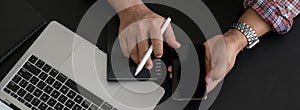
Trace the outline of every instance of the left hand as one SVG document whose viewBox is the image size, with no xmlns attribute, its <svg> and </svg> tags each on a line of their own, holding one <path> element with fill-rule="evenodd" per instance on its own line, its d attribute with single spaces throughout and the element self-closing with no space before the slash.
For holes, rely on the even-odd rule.
<svg viewBox="0 0 300 110">
<path fill-rule="evenodd" d="M 232 29 L 221 35 L 217 35 L 210 39 L 206 42 L 204 44 L 206 51 L 205 55 L 206 67 L 206 78 L 205 78 L 207 85 L 207 92 L 209 92 L 213 90 L 217 85 L 217 84 L 221 82 L 233 67 L 235 63 L 236 58 L 237 54 L 247 45 L 246 37 L 245 39 L 244 35 L 237 30 L 233 29 Z M 171 66 L 167 68 L 169 72 L 172 72 L 172 68 Z M 169 76 L 172 78 L 172 75 Z"/>
</svg>

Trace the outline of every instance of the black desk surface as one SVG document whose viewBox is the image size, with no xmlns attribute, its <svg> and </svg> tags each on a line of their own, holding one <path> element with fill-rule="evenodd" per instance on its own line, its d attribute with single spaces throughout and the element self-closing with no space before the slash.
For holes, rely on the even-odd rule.
<svg viewBox="0 0 300 110">
<path fill-rule="evenodd" d="M 235 66 L 228 76 L 226 77 L 220 93 L 218 97 L 210 109 L 213 110 L 272 110 L 299 109 L 300 105 L 298 100 L 300 97 L 300 87 L 297 86 L 300 82 L 300 69 L 296 67 L 300 66 L 300 50 L 296 47 L 300 47 L 300 30 L 299 32 L 300 24 L 300 18 L 296 17 L 293 29 L 288 33 L 284 35 L 279 35 L 271 32 L 267 34 L 261 39 L 261 43 L 254 48 L 254 50 L 241 52 L 238 56 L 237 61 Z M 45 0 L 41 1 L 31 0 L 27 1 L 44 17 L 49 20 L 54 19 L 58 20 L 72 29 L 75 30 L 79 22 L 81 17 L 84 13 L 95 1 L 89 0 Z M 243 13 L 242 2 L 241 0 L 224 1 L 216 0 L 203 0 L 204 3 L 210 8 L 217 20 L 223 32 Z M 22 55 L 29 47 L 37 37 L 36 35 L 0 64 L 0 78 L 2 79 L 8 72 Z M 192 105 L 189 107 L 197 107 L 197 105 L 190 104 Z M 1 40 L 6 38 L 1 37 Z"/>
</svg>

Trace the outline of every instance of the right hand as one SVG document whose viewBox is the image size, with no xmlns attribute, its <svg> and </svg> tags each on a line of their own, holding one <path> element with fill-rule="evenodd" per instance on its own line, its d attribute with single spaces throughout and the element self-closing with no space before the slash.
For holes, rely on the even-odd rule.
<svg viewBox="0 0 300 110">
<path fill-rule="evenodd" d="M 171 25 L 168 26 L 164 34 L 162 35 L 161 31 L 161 27 L 164 22 L 165 22 L 165 18 L 153 12 L 149 9 L 143 4 L 138 4 L 125 9 L 119 12 L 120 23 L 119 32 L 119 36 L 118 36 L 122 52 L 126 57 L 130 57 L 136 64 L 139 64 L 145 54 L 152 43 L 155 57 L 160 58 L 162 57 L 163 53 L 163 38 L 164 38 L 166 42 L 170 47 L 175 48 L 179 48 L 181 44 L 177 42 L 172 28 Z M 145 66 L 147 69 L 151 69 L 153 65 L 151 58 L 149 58 L 146 63 Z M 151 44 L 149 43 L 148 39 L 150 38 L 151 40 Z"/>
</svg>

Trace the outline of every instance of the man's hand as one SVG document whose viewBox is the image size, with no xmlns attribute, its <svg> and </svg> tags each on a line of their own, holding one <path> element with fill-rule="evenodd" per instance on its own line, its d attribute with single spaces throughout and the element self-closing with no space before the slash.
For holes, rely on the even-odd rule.
<svg viewBox="0 0 300 110">
<path fill-rule="evenodd" d="M 247 44 L 246 38 L 239 31 L 234 29 L 235 30 L 230 30 L 224 34 L 222 35 L 218 35 L 213 37 L 206 42 L 204 44 L 206 51 L 205 55 L 206 69 L 206 78 L 205 78 L 207 85 L 207 92 L 209 92 L 213 90 L 219 82 L 221 82 L 228 73 L 233 67 L 234 66 L 237 54 L 244 48 Z M 171 65 L 168 69 L 169 72 L 172 72 L 172 68 Z M 172 78 L 172 75 L 169 76 Z"/>
<path fill-rule="evenodd" d="M 226 32 L 225 34 L 216 36 L 210 39 L 206 42 L 204 43 L 206 50 L 206 73 L 207 91 L 209 92 L 215 88 L 217 84 L 223 80 L 224 78 L 234 66 L 237 54 L 247 45 L 247 41 L 243 34 L 241 33 L 237 30 L 233 29 Z"/>
<path fill-rule="evenodd" d="M 163 53 L 163 37 L 167 43 L 170 47 L 177 48 L 181 47 L 179 46 L 181 45 L 177 42 L 173 31 L 171 25 L 168 26 L 164 34 L 162 35 L 161 31 L 161 27 L 165 20 L 163 17 L 153 12 L 149 9 L 143 4 L 139 4 L 127 8 L 119 12 L 120 23 L 119 32 L 119 40 L 122 51 L 124 55 L 131 58 L 135 63 L 139 64 L 143 57 L 152 43 L 154 51 L 154 55 L 158 58 L 162 57 Z M 146 63 L 145 66 L 146 68 L 151 69 L 153 65 L 152 62 L 151 58 L 149 58 Z M 151 42 L 148 41 L 148 39 L 151 39 Z"/>
</svg>

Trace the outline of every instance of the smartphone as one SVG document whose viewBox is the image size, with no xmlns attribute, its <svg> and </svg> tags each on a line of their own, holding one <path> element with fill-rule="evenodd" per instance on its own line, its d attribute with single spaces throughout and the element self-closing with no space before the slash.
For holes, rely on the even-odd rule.
<svg viewBox="0 0 300 110">
<path fill-rule="evenodd" d="M 175 100 L 202 100 L 206 99 L 207 95 L 206 90 L 206 86 L 205 75 L 206 77 L 205 68 L 205 48 L 203 44 L 182 44 L 181 48 L 184 47 L 184 52 L 185 57 L 179 57 L 178 53 L 177 52 L 179 51 L 173 51 L 172 54 L 172 67 L 173 65 L 172 72 L 172 91 L 173 93 L 172 98 Z M 199 72 L 198 79 L 198 81 L 189 81 L 191 82 L 195 82 L 197 83 L 195 92 L 188 91 L 190 86 L 185 84 L 183 85 L 179 83 L 183 82 L 181 81 L 182 75 L 189 75 L 198 74 L 197 72 Z M 191 61 L 196 62 L 198 62 L 200 71 L 194 72 L 197 71 L 189 70 L 194 73 L 193 74 L 181 73 L 184 66 L 192 64 L 191 63 Z M 197 55 L 195 56 L 199 58 L 197 60 L 196 59 L 190 56 L 196 53 Z M 191 95 L 192 92 L 192 97 Z"/>
</svg>

